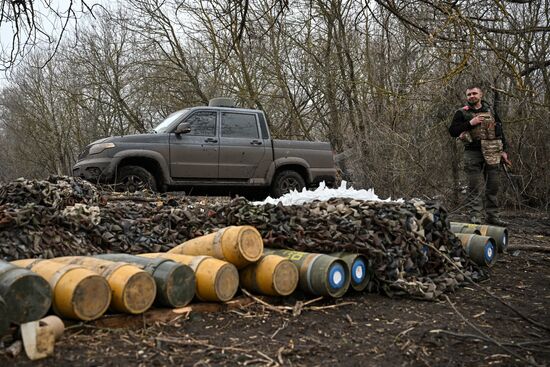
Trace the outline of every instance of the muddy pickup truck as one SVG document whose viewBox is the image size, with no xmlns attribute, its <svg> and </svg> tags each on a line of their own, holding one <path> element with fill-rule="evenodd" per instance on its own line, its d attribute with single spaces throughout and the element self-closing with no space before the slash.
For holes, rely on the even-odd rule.
<svg viewBox="0 0 550 367">
<path fill-rule="evenodd" d="M 235 108 L 229 99 L 219 98 L 210 101 L 209 106 L 194 107 L 178 111 L 170 115 L 149 133 L 105 138 L 89 144 L 79 156 L 78 161 L 73 168 L 73 175 L 84 178 L 94 183 L 114 184 L 117 189 L 131 191 L 149 188 L 155 191 L 176 190 L 182 187 L 200 188 L 209 187 L 228 187 L 269 189 L 270 194 L 277 197 L 293 189 L 300 190 L 304 187 L 313 187 L 323 180 L 329 186 L 335 183 L 336 169 L 330 144 L 325 142 L 295 141 L 272 139 L 263 112 L 259 110 Z"/>
</svg>

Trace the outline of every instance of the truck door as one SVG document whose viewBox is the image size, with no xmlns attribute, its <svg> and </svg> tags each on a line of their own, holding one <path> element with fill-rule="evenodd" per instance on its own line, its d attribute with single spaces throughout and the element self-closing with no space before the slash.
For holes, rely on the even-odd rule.
<svg viewBox="0 0 550 367">
<path fill-rule="evenodd" d="M 219 141 L 217 135 L 217 111 L 196 111 L 188 116 L 184 121 L 191 125 L 191 132 L 186 134 L 170 134 L 170 166 L 172 179 L 187 179 L 218 178 L 218 172 Z"/>
<path fill-rule="evenodd" d="M 256 169 L 264 158 L 266 151 L 267 139 L 263 139 L 259 130 L 259 122 L 255 113 L 237 112 L 222 112 L 221 117 L 220 140 L 219 179 L 229 179 L 246 180 L 254 177 Z"/>
</svg>

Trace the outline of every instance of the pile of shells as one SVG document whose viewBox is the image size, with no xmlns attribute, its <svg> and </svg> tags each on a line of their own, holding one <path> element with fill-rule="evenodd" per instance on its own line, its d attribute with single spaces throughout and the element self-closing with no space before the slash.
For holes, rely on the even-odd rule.
<svg viewBox="0 0 550 367">
<path fill-rule="evenodd" d="M 140 193 L 129 196 L 124 194 L 101 193 L 92 185 L 81 179 L 55 176 L 45 180 L 18 180 L 0 187 L 0 257 L 6 260 L 35 257 L 49 258 L 58 256 L 81 255 L 115 252 L 137 253 L 166 251 L 184 241 L 230 225 L 253 225 L 260 231 L 267 247 L 288 248 L 302 251 L 327 253 L 339 251 L 362 253 L 368 257 L 376 279 L 370 290 L 381 290 L 391 295 L 406 295 L 426 299 L 437 298 L 442 292 L 453 290 L 464 280 L 464 275 L 474 278 L 484 276 L 483 272 L 469 261 L 460 243 L 449 230 L 446 210 L 440 206 L 416 201 L 400 202 L 379 202 L 337 198 L 292 206 L 266 204 L 257 206 L 242 198 L 223 203 L 203 202 L 185 197 Z M 458 266 L 464 273 L 457 271 Z"/>
</svg>

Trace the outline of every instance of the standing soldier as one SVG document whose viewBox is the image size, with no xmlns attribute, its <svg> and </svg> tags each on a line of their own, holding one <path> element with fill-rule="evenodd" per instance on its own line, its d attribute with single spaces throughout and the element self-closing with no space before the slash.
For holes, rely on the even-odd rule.
<svg viewBox="0 0 550 367">
<path fill-rule="evenodd" d="M 469 211 L 471 223 L 481 224 L 483 205 L 482 193 L 484 194 L 485 202 L 486 219 L 487 223 L 505 227 L 507 223 L 500 219 L 497 198 L 499 187 L 499 166 L 502 160 L 504 164 L 512 165 L 506 152 L 507 146 L 500 119 L 491 109 L 488 103 L 482 100 L 483 92 L 478 85 L 467 88 L 466 93 L 467 105 L 456 111 L 449 129 L 451 136 L 461 139 L 465 146 L 464 155 L 464 167 L 468 182 L 467 207 Z"/>
</svg>

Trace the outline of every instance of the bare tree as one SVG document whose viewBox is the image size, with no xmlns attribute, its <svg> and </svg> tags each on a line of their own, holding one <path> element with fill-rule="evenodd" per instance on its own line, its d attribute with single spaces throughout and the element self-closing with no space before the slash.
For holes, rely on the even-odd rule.
<svg viewBox="0 0 550 367">
<path fill-rule="evenodd" d="M 79 18 L 84 14 L 93 14 L 93 8 L 99 5 L 95 1 L 85 0 L 72 0 L 61 2 L 50 0 L 35 1 L 31 0 L 18 0 L 8 1 L 2 0 L 0 7 L 0 31 L 2 35 L 2 48 L 0 52 L 0 70 L 8 70 L 35 48 L 47 50 L 46 57 L 42 61 L 43 65 L 49 62 L 58 50 L 62 39 L 70 26 L 76 28 Z"/>
</svg>

